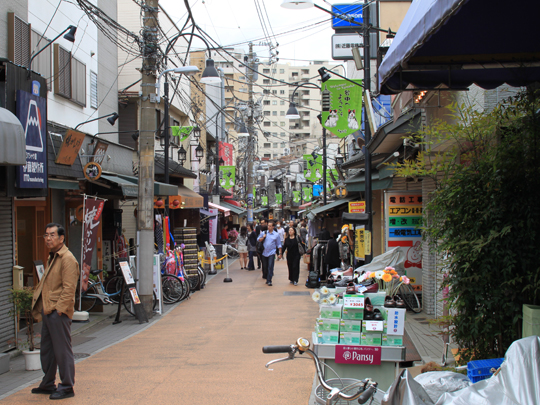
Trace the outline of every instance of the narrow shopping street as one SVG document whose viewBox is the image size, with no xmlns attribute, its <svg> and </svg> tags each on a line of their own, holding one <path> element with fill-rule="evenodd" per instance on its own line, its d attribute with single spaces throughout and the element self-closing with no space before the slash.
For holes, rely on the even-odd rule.
<svg viewBox="0 0 540 405">
<path fill-rule="evenodd" d="M 176 404 L 181 403 L 204 404 L 307 404 L 312 389 L 314 366 L 306 361 L 283 362 L 269 370 L 264 367 L 265 362 L 280 356 L 262 354 L 262 345 L 291 344 L 300 336 L 309 337 L 319 308 L 311 301 L 310 291 L 302 285 L 294 286 L 288 283 L 286 261 L 277 261 L 273 287 L 266 286 L 259 270 L 253 271 L 240 270 L 238 261 L 231 266 L 232 283 L 223 283 L 225 270 L 209 281 L 206 287 L 167 313 L 159 320 L 143 331 L 76 364 L 75 398 L 65 400 L 66 403 L 87 404 Z M 2 404 L 50 403 L 47 395 L 34 395 L 29 392 L 35 383 L 3 399 Z M 123 323 L 112 326 L 110 318 L 82 334 L 86 337 L 106 341 L 105 333 L 112 328 L 125 328 L 138 322 L 126 317 Z M 302 278 L 307 274 L 303 265 Z"/>
</svg>

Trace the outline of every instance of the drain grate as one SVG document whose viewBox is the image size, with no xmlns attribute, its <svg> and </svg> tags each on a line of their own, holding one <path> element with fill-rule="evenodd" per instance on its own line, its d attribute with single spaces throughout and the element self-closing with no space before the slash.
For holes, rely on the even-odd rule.
<svg viewBox="0 0 540 405">
<path fill-rule="evenodd" d="M 75 360 L 85 358 L 90 357 L 90 354 L 84 353 L 74 353 L 74 356 Z"/>
<path fill-rule="evenodd" d="M 308 291 L 285 291 L 282 293 L 286 296 L 309 296 L 310 294 L 310 292 Z"/>
</svg>

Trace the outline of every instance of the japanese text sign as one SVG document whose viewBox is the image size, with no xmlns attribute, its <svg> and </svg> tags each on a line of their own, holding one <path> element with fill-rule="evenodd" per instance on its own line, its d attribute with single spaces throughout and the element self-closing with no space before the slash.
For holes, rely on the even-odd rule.
<svg viewBox="0 0 540 405">
<path fill-rule="evenodd" d="M 342 364 L 356 364 L 377 365 L 381 364 L 382 347 L 378 346 L 359 346 L 337 345 L 335 347 L 335 362 Z"/>
</svg>

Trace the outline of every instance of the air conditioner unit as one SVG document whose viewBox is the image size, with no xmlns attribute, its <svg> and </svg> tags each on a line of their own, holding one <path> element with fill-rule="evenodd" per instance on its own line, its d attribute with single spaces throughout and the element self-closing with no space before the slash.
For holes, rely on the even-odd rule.
<svg viewBox="0 0 540 405">
<path fill-rule="evenodd" d="M 283 151 L 284 154 L 286 155 L 290 154 L 290 148 L 284 148 Z"/>
</svg>

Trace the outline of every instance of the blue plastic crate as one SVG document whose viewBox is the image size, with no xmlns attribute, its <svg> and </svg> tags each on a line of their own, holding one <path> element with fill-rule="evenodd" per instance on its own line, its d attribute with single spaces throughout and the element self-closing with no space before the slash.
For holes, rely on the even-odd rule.
<svg viewBox="0 0 540 405">
<path fill-rule="evenodd" d="M 471 382 L 475 383 L 475 382 L 489 378 L 493 374 L 492 369 L 498 369 L 504 361 L 504 358 L 495 358 L 497 359 L 478 360 L 469 362 L 467 365 L 467 375 Z"/>
</svg>

